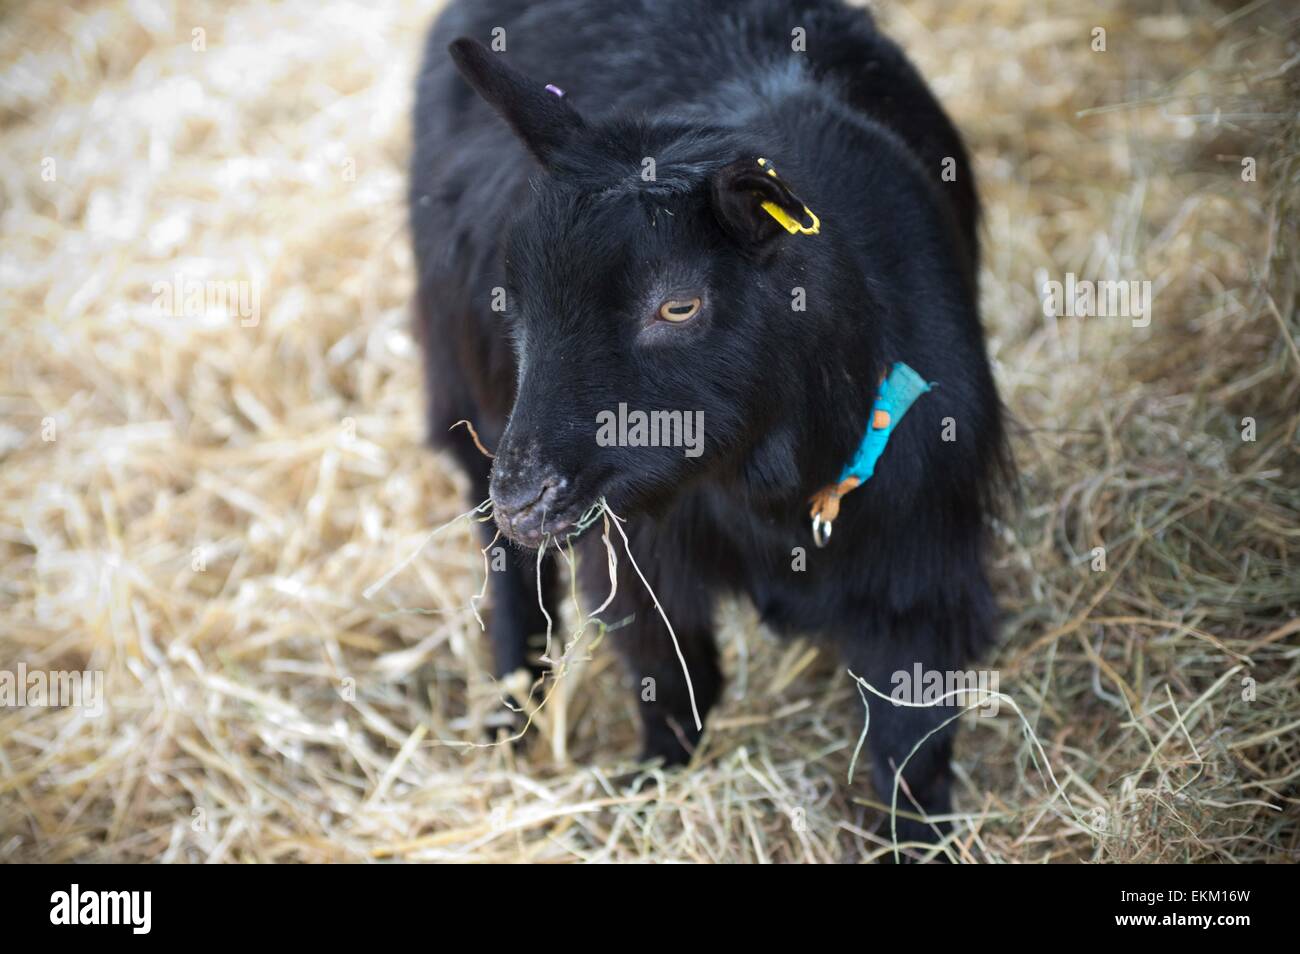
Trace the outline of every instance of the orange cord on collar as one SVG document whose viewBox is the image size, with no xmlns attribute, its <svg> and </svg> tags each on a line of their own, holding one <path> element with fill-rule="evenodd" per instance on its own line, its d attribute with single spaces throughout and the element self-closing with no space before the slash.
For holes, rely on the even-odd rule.
<svg viewBox="0 0 1300 954">
<path fill-rule="evenodd" d="M 816 493 L 810 498 L 811 506 L 810 516 L 828 524 L 832 523 L 838 517 L 841 498 L 862 483 L 858 478 L 851 476 L 837 483 L 829 485 Z"/>
</svg>

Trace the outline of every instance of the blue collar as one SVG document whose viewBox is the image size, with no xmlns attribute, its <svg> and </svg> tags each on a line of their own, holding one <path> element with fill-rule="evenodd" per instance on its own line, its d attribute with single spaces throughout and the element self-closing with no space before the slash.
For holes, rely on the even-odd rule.
<svg viewBox="0 0 1300 954">
<path fill-rule="evenodd" d="M 865 433 L 854 455 L 842 471 L 838 481 L 813 496 L 811 510 L 813 537 L 817 547 L 824 547 L 830 540 L 833 521 L 838 515 L 841 498 L 871 478 L 890 438 L 904 415 L 918 398 L 933 387 L 912 368 L 901 362 L 896 362 L 881 383 Z"/>
</svg>

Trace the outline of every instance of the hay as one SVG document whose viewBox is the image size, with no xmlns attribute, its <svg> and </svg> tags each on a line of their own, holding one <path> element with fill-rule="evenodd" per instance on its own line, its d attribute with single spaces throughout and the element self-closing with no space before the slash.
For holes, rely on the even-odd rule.
<svg viewBox="0 0 1300 954">
<path fill-rule="evenodd" d="M 836 661 L 804 644 L 771 641 L 745 605 L 724 606 L 719 625 L 729 686 L 690 771 L 626 781 L 636 749 L 635 706 L 601 634 L 564 652 L 565 667 L 524 746 L 478 745 L 506 717 L 471 603 L 483 566 L 470 519 L 448 526 L 367 601 L 362 592 L 468 505 L 464 479 L 423 448 L 418 358 L 406 313 L 413 283 L 403 210 L 411 80 L 427 5 L 138 3 L 21 6 L 0 22 L 0 226 L 0 669 L 102 670 L 108 704 L 99 719 L 69 708 L 0 708 L 0 860 L 56 861 L 523 860 L 834 861 L 885 858 L 894 848 L 877 828 L 891 796 L 845 780 L 863 719 L 857 685 Z M 882 20 L 914 55 L 970 139 L 987 205 L 984 305 L 999 382 L 1016 420 L 1025 505 L 998 528 L 994 573 L 1007 618 L 996 665 L 1073 808 L 1051 788 L 1015 715 L 962 720 L 953 857 L 974 861 L 1277 861 L 1297 858 L 1300 766 L 1300 361 L 1296 24 L 1284 3 L 1167 6 L 926 0 L 881 6 Z M 1092 279 L 1150 279 L 1155 293 L 1152 323 L 1042 317 L 1041 284 L 1070 272 Z M 1257 159 L 1258 181 L 1241 180 L 1242 157 Z M 1107 52 L 1091 51 L 1092 28 L 1107 29 Z"/>
</svg>

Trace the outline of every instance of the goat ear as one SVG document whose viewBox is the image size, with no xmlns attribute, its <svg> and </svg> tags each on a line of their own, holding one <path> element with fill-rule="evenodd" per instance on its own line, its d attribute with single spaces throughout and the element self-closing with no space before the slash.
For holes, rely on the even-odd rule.
<svg viewBox="0 0 1300 954">
<path fill-rule="evenodd" d="M 462 37 L 450 43 L 449 53 L 462 76 L 506 121 L 537 160 L 545 166 L 554 152 L 576 131 L 585 126 L 582 118 L 559 93 L 552 91 L 506 64 L 501 57 L 473 39 Z"/>
<path fill-rule="evenodd" d="M 787 234 L 787 229 L 764 205 L 769 204 L 782 211 L 793 223 L 806 223 L 810 217 L 805 205 L 777 176 L 768 161 L 756 157 L 746 157 L 719 169 L 713 176 L 711 198 L 715 213 L 721 223 L 741 244 L 760 250 L 770 247 L 783 235 Z"/>
</svg>

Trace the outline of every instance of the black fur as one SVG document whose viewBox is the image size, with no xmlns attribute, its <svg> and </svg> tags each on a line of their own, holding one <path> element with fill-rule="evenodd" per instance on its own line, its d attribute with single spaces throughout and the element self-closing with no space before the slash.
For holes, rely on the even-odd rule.
<svg viewBox="0 0 1300 954">
<path fill-rule="evenodd" d="M 632 547 L 680 637 L 702 712 L 716 701 L 722 681 L 711 632 L 715 596 L 742 591 L 779 630 L 816 633 L 837 644 L 848 667 L 887 692 L 895 670 L 961 670 L 992 643 L 995 607 L 983 566 L 987 512 L 1004 454 L 1002 418 L 977 314 L 977 201 L 971 169 L 958 134 L 911 64 L 865 13 L 833 0 L 474 0 L 458 0 L 431 30 L 418 89 L 410 199 L 432 442 L 452 450 L 474 480 L 474 503 L 493 496 L 499 526 L 514 540 L 534 547 L 545 533 L 563 535 L 600 496 L 627 521 Z M 645 754 L 683 762 L 698 739 L 672 643 L 644 589 L 623 559 L 616 603 L 604 618 L 635 620 L 611 636 L 637 682 L 656 680 L 656 701 L 642 703 Z M 811 546 L 808 497 L 836 478 L 863 436 L 881 373 L 902 360 L 939 386 L 918 401 L 895 433 L 870 483 L 846 497 L 828 548 Z M 691 459 L 680 448 L 598 447 L 595 418 L 622 402 L 632 409 L 704 411 L 704 453 Z M 507 572 L 493 574 L 491 639 L 499 673 L 527 664 L 526 639 L 542 627 L 529 552 Z M 918 739 L 954 710 L 901 708 L 872 699 L 869 737 L 877 789 L 887 800 L 896 766 Z M 951 730 L 931 738 L 904 772 L 910 794 L 927 812 L 949 811 Z M 584 587 L 593 606 L 609 590 L 603 548 L 590 533 L 578 542 Z M 758 205 L 764 199 L 821 216 L 820 235 L 787 235 Z M 694 297 L 704 302 L 699 315 L 680 326 L 655 317 L 662 299 Z M 496 457 L 491 471 L 463 429 L 448 430 L 459 419 L 471 419 Z M 505 52 L 481 48 L 496 26 L 505 28 Z M 901 823 L 900 836 L 933 838 L 930 826 Z M 762 155 L 780 172 L 767 182 L 755 161 Z M 806 30 L 806 53 L 791 50 L 794 29 Z M 506 289 L 506 313 L 490 308 L 497 287 Z M 792 310 L 794 288 L 805 289 L 806 311 Z M 807 570 L 794 570 L 795 547 L 806 550 Z M 945 418 L 955 422 L 956 441 L 942 440 Z M 654 181 L 641 177 L 647 156 L 656 162 Z"/>
</svg>

